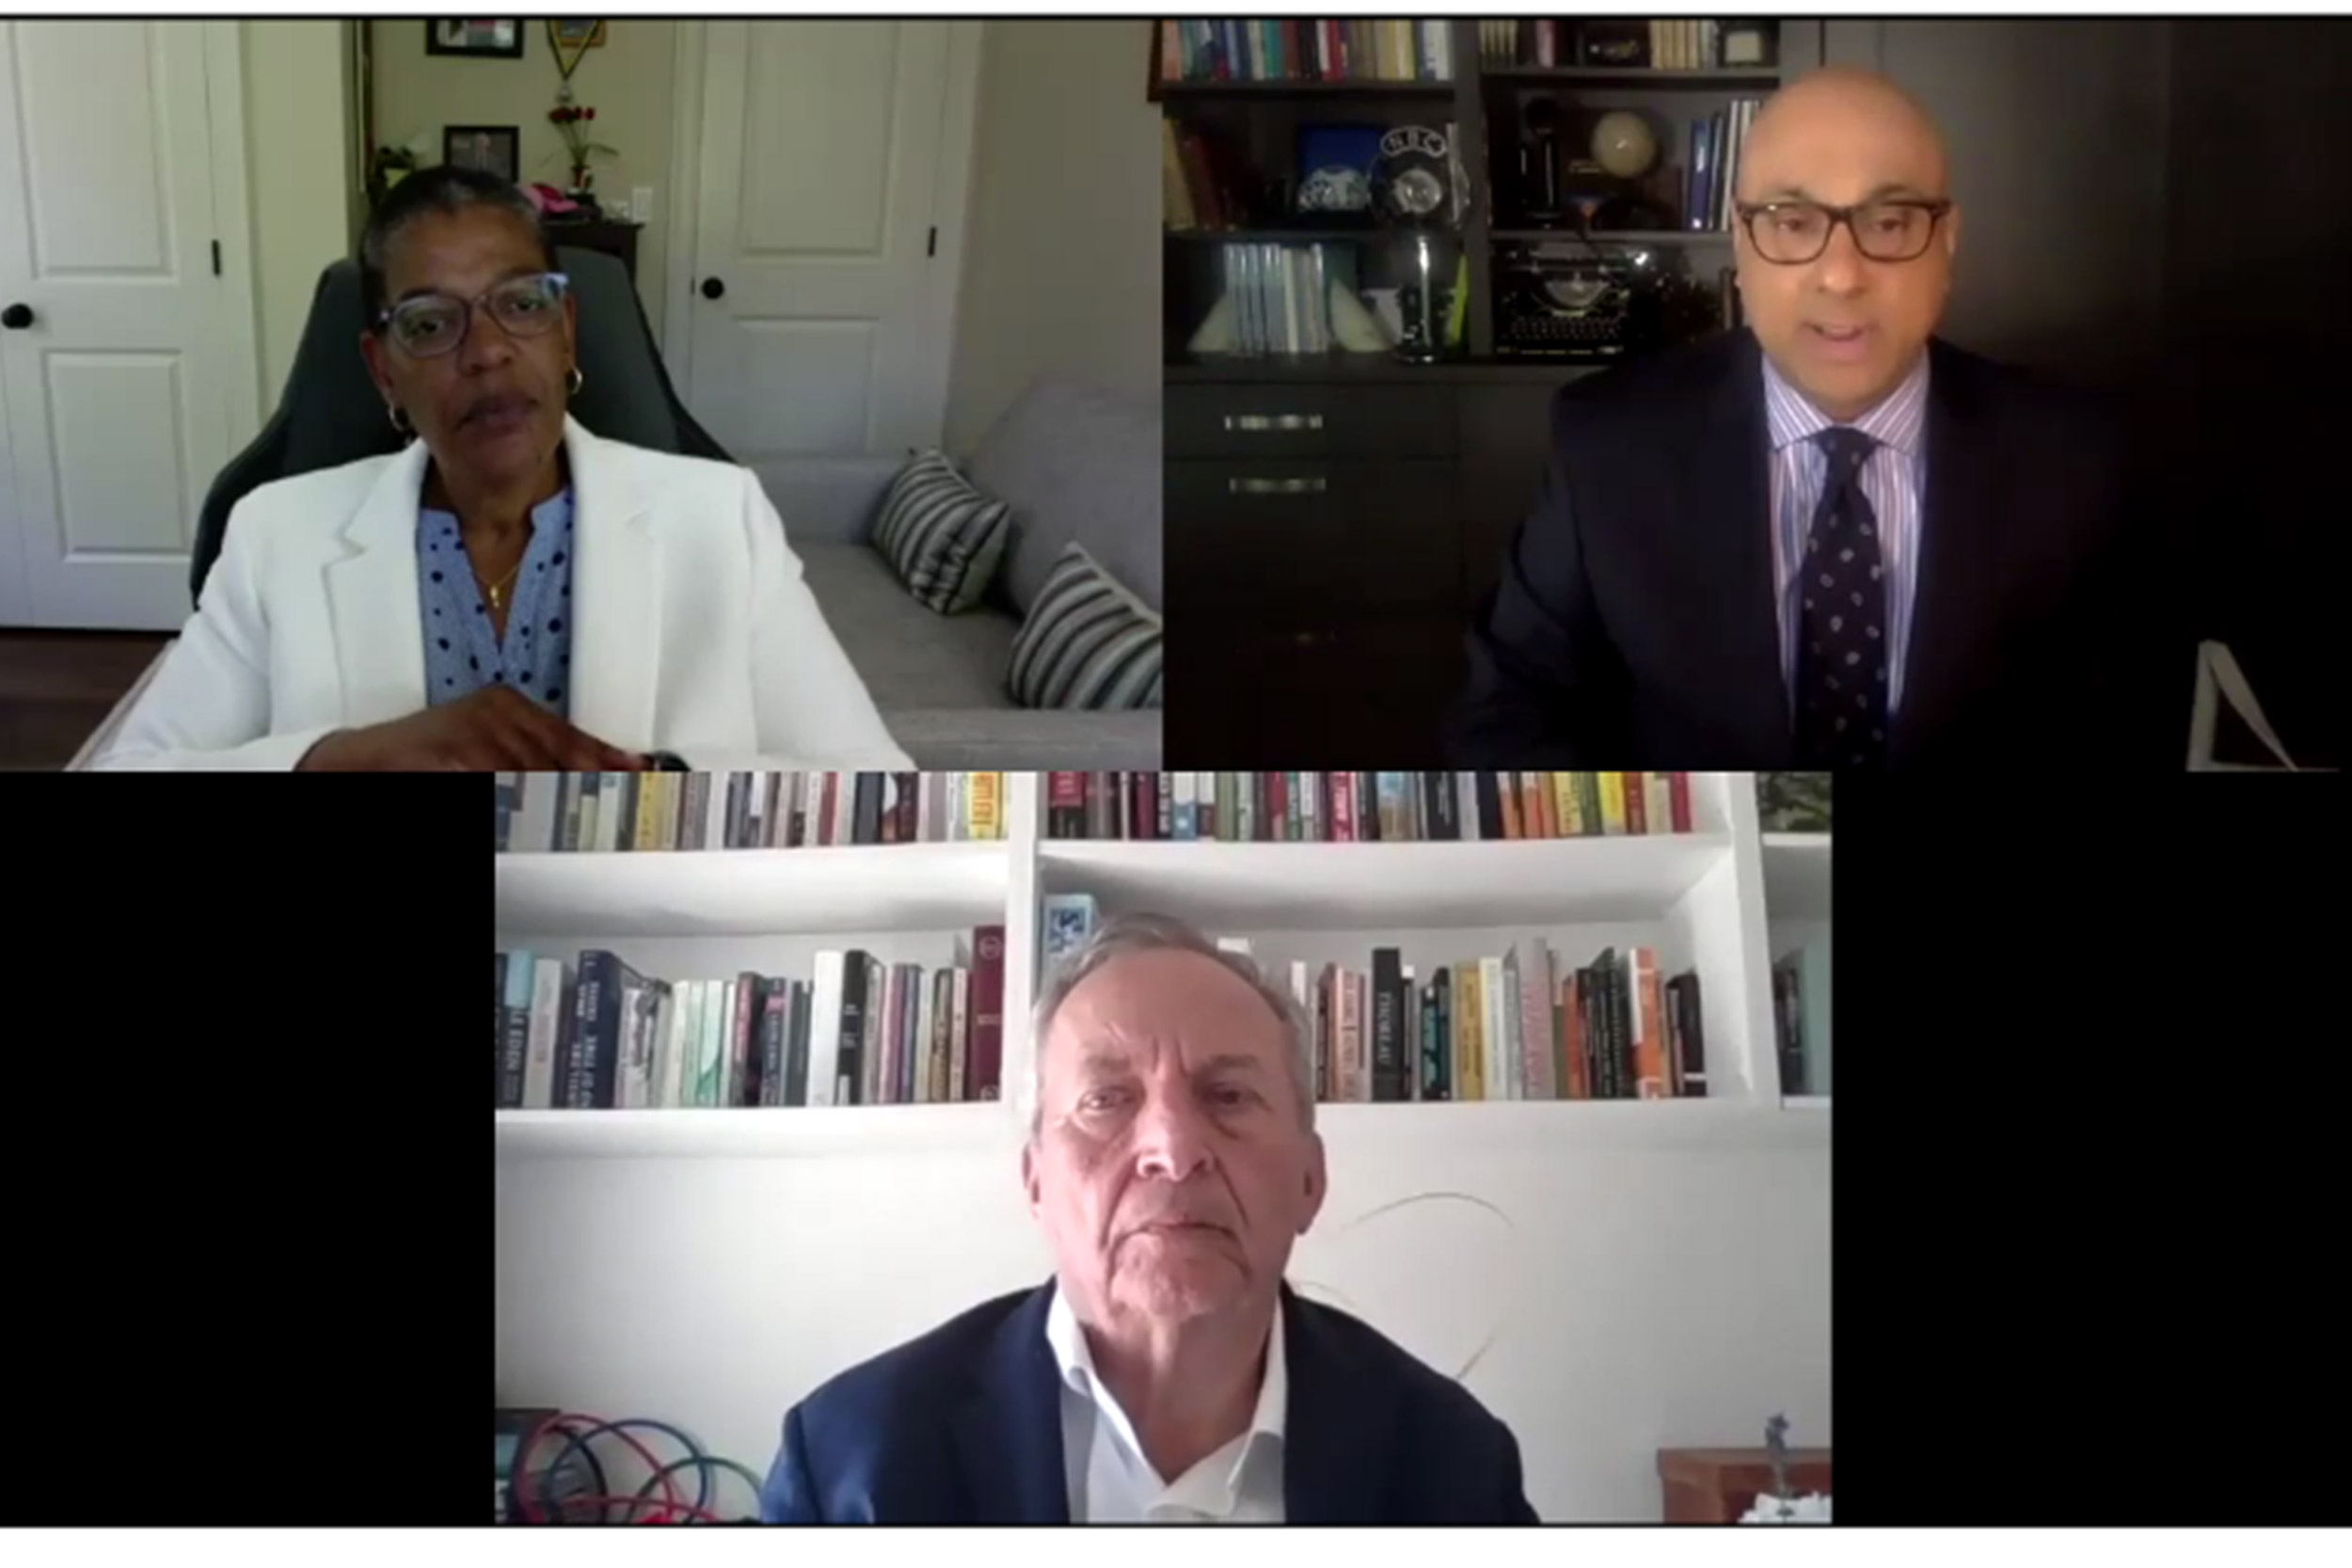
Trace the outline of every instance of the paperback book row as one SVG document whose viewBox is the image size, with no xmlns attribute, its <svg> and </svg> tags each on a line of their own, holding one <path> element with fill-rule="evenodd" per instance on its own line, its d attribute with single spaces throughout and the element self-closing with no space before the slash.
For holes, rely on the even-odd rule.
<svg viewBox="0 0 2352 1568">
<path fill-rule="evenodd" d="M 1373 948 L 1368 968 L 1292 960 L 1283 978 L 1313 1028 L 1317 1099 L 1324 1101 L 1692 1099 L 1707 1097 L 1703 1013 L 1697 973 L 1663 975 L 1654 948 L 1604 949 L 1587 964 L 1568 968 L 1541 939 L 1525 938 L 1502 954 L 1464 958 L 1422 975 L 1393 947 Z M 1049 965 L 1082 946 L 1099 918 L 1091 895 L 1054 895 L 1042 900 L 1042 954 Z M 1249 956 L 1248 938 L 1217 938 L 1220 949 Z"/>
<path fill-rule="evenodd" d="M 1692 832 L 1689 775 L 1683 772 L 1231 772 L 1056 771 L 1049 779 L 1047 835 L 1054 838 L 1329 842 L 1523 839 Z"/>
<path fill-rule="evenodd" d="M 1454 76 L 1450 23 L 1396 19 L 1343 21 L 1288 19 L 1249 21 L 1174 20 L 1158 24 L 1159 75 L 1166 82 L 1372 81 L 1448 81 Z"/>
<path fill-rule="evenodd" d="M 1004 836 L 1004 774 L 1000 772 L 802 772 L 501 773 L 498 775 L 498 851 L 660 850 L 739 849 L 996 840 Z"/>
<path fill-rule="evenodd" d="M 735 1108 L 980 1101 L 998 1099 L 1002 1068 L 1004 936 L 1001 925 L 976 927 L 946 968 L 887 962 L 858 949 L 820 951 L 808 979 L 745 973 L 727 978 L 669 980 L 643 974 L 608 950 L 581 950 L 575 959 L 520 949 L 498 953 L 498 1109 Z"/>
<path fill-rule="evenodd" d="M 1831 1095 L 1831 943 L 1825 935 L 1774 960 L 1772 981 L 1777 1057 L 1783 1096 L 1827 1096 Z"/>
</svg>

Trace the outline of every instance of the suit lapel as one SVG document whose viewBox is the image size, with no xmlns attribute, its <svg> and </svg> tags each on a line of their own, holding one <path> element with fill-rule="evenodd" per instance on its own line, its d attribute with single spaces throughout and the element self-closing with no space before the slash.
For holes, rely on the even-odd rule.
<svg viewBox="0 0 2352 1568">
<path fill-rule="evenodd" d="M 1289 1398 L 1284 1415 L 1283 1462 L 1285 1522 L 1293 1524 L 1378 1523 L 1373 1509 L 1389 1494 L 1384 1483 L 1394 1436 L 1395 1413 L 1388 1381 L 1349 1365 L 1343 1352 L 1332 1343 L 1320 1308 L 1282 1287 Z"/>
<path fill-rule="evenodd" d="M 416 558 L 416 534 L 427 453 L 421 441 L 413 442 L 383 469 L 344 528 L 342 539 L 349 553 L 328 563 L 324 574 L 341 694 L 342 721 L 355 724 L 378 722 L 413 713 L 424 705 L 424 665 Z"/>
<path fill-rule="evenodd" d="M 577 615 L 571 634 L 573 689 L 569 708 L 572 722 L 601 740 L 635 752 L 656 746 L 656 697 L 660 676 L 660 555 L 646 499 L 637 488 L 626 451 L 595 436 L 567 416 L 565 439 L 574 505 L 573 601 Z"/>
<path fill-rule="evenodd" d="M 1732 340 L 1727 367 L 1692 432 L 1677 479 L 1684 526 L 1661 531 L 1666 538 L 1690 538 L 1703 564 L 1688 578 L 1700 597 L 1678 610 L 1690 629 L 1686 641 L 1692 657 L 1708 659 L 1714 674 L 1710 686 L 1724 690 L 1738 731 L 1738 756 L 1781 758 L 1790 746 L 1788 702 L 1781 665 L 1771 550 L 1770 440 L 1764 407 L 1760 352 L 1751 335 L 1741 330 Z"/>
<path fill-rule="evenodd" d="M 1931 350 L 1921 546 L 1901 706 L 1894 718 L 1889 752 L 1890 766 L 1914 758 L 1948 718 L 1963 692 L 1965 672 L 1989 664 L 1996 627 L 1989 579 L 1994 542 L 1987 533 L 1999 517 L 1999 476 L 1987 456 L 1986 413 L 1966 371 L 1937 344 Z"/>
<path fill-rule="evenodd" d="M 993 1339 L 980 1372 L 978 1393 L 953 1418 L 954 1443 L 973 1504 L 973 1518 L 979 1523 L 1068 1524 L 1068 1484 L 1060 1415 L 1060 1377 L 1044 1330 L 1054 1285 L 1050 1284 L 1035 1291 L 1009 1315 Z"/>
</svg>

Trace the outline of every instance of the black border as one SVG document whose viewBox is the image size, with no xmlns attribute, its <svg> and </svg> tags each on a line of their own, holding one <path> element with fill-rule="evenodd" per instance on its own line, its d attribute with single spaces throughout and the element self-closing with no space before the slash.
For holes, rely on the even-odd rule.
<svg viewBox="0 0 2352 1568">
<path fill-rule="evenodd" d="M 2339 1417 L 2344 1357 L 2341 1296 L 2330 1285 L 2346 1194 L 2339 975 L 2343 790 L 2332 776 L 2117 775 L 2043 768 L 2026 756 L 2002 768 L 1900 784 L 1841 776 L 1835 787 L 1836 1099 L 1833 1202 L 1836 1516 L 1841 1525 L 2217 1525 L 2334 1523 L 2333 1492 L 2295 1479 Z"/>
<path fill-rule="evenodd" d="M 478 1525 L 481 1422 L 496 1374 L 488 1318 L 495 1275 L 492 1128 L 479 1109 L 478 1058 L 451 1025 L 477 1014 L 481 957 L 494 944 L 493 784 L 489 776 L 221 774 L 139 780 L 92 773 L 16 776 L 9 791 L 28 816 L 9 872 L 23 937 L 2 1032 L 14 1046 L 13 1128 L 0 1157 L 15 1196 L 8 1235 L 20 1416 L 73 1462 L 46 1466 L 11 1513 L 18 1524 Z"/>
</svg>

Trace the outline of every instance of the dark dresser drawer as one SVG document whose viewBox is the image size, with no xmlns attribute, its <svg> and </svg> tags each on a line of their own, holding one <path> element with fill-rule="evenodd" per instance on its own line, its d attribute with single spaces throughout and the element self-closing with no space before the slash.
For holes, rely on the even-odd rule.
<svg viewBox="0 0 2352 1568">
<path fill-rule="evenodd" d="M 1183 768 L 1413 768 L 1443 766 L 1442 736 L 1446 715 L 1461 689 L 1465 669 L 1461 626 L 1452 619 L 1406 614 L 1334 630 L 1220 630 L 1213 637 L 1197 622 L 1170 640 L 1167 672 L 1168 703 L 1162 748 L 1168 766 Z"/>
<path fill-rule="evenodd" d="M 1173 383 L 1165 388 L 1164 453 L 1167 458 L 1389 457 L 1393 458 L 1451 457 L 1456 449 L 1458 423 L 1454 387 L 1443 384 L 1352 387 L 1322 383 Z"/>
<path fill-rule="evenodd" d="M 1460 600 L 1461 552 L 1454 511 L 1455 467 L 1449 461 L 1328 462 L 1270 459 L 1251 462 L 1168 461 L 1164 466 L 1166 591 L 1171 627 L 1204 620 L 1237 622 L 1280 630 L 1319 629 L 1409 608 L 1452 614 Z"/>
</svg>

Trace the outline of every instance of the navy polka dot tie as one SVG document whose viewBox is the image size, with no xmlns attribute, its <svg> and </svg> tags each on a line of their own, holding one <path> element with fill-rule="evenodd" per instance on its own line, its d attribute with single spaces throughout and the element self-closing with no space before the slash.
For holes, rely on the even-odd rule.
<svg viewBox="0 0 2352 1568">
<path fill-rule="evenodd" d="M 1799 610 L 1794 687 L 1796 750 L 1801 766 L 1819 768 L 1876 768 L 1884 762 L 1888 688 L 1883 572 L 1877 519 L 1859 483 L 1864 463 L 1879 443 L 1859 430 L 1833 427 L 1817 435 L 1828 461 L 1824 488 L 1813 519 L 1799 576 Z"/>
</svg>

